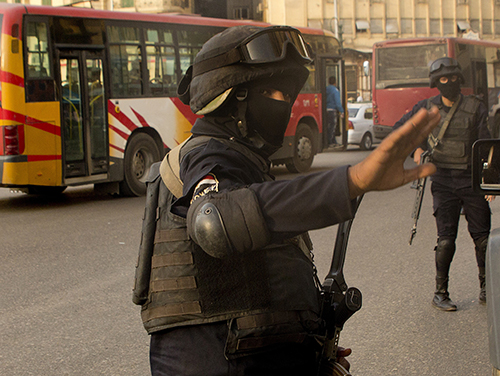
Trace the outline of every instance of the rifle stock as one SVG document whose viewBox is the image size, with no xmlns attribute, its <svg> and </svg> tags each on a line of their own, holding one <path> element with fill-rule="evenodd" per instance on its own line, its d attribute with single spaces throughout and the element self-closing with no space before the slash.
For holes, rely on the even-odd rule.
<svg viewBox="0 0 500 376">
<path fill-rule="evenodd" d="M 361 308 L 362 301 L 361 292 L 355 287 L 347 288 L 343 274 L 343 270 L 349 235 L 353 220 L 351 219 L 338 225 L 337 235 L 335 243 L 331 266 L 329 273 L 328 273 L 322 286 L 322 308 L 321 317 L 324 324 L 323 341 L 323 346 L 319 361 L 318 371 L 317 376 L 350 376 L 351 374 L 336 361 L 340 333 L 345 322 L 357 311 Z M 362 199 L 362 196 L 357 199 L 355 207 L 356 212 Z"/>
</svg>

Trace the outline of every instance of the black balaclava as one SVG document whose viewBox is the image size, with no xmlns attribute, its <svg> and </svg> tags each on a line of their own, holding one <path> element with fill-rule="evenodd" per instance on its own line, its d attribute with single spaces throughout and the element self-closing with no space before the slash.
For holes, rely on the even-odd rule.
<svg viewBox="0 0 500 376">
<path fill-rule="evenodd" d="M 256 147 L 263 150 L 266 154 L 270 155 L 280 148 L 283 142 L 284 136 L 291 114 L 293 103 L 287 101 L 275 100 L 264 95 L 266 90 L 273 89 L 281 91 L 285 97 L 290 98 L 296 91 L 296 83 L 293 77 L 285 77 L 281 76 L 252 82 L 244 87 L 247 91 L 247 95 L 245 100 L 246 104 L 245 119 L 248 132 L 247 136 Z"/>
<path fill-rule="evenodd" d="M 444 84 L 442 83 L 438 80 L 436 84 L 436 86 L 442 95 L 444 97 L 450 100 L 451 101 L 455 101 L 458 97 L 461 91 L 460 86 L 460 78 L 453 82 L 451 79 L 451 76 L 445 76 L 448 77 L 448 82 Z"/>
</svg>

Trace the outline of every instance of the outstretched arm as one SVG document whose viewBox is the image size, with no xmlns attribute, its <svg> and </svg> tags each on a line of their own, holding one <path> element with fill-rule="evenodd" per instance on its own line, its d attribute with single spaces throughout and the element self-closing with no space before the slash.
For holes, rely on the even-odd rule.
<svg viewBox="0 0 500 376">
<path fill-rule="evenodd" d="M 414 180 L 433 174 L 437 168 L 431 163 L 427 163 L 408 170 L 404 168 L 404 163 L 408 155 L 423 142 L 430 132 L 439 124 L 440 116 L 437 107 L 428 111 L 422 108 L 402 126 L 388 135 L 380 145 L 361 162 L 349 168 L 348 175 L 349 194 L 351 199 L 370 191 L 380 191 L 394 189 Z"/>
</svg>

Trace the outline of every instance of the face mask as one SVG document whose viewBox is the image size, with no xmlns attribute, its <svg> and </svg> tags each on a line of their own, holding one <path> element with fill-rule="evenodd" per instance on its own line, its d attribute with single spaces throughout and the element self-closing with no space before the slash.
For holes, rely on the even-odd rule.
<svg viewBox="0 0 500 376">
<path fill-rule="evenodd" d="M 286 129 L 290 118 L 292 105 L 285 101 L 276 100 L 266 97 L 261 92 L 250 90 L 247 100 L 246 121 L 250 137 L 254 131 L 267 143 L 271 146 L 278 148 L 282 145 Z"/>
<path fill-rule="evenodd" d="M 461 91 L 460 88 L 460 82 L 458 78 L 454 83 L 450 80 L 445 84 L 440 83 L 442 82 L 437 82 L 437 85 L 436 85 L 442 96 L 452 101 L 456 99 L 459 95 Z"/>
<path fill-rule="evenodd" d="M 272 78 L 266 81 L 254 82 L 248 90 L 248 95 L 246 99 L 247 106 L 245 116 L 249 138 L 253 138 L 253 144 L 261 143 L 261 145 L 255 145 L 261 149 L 265 148 L 270 153 L 279 149 L 283 143 L 283 140 L 292 110 L 292 104 L 284 101 L 268 98 L 262 94 L 266 89 L 273 88 L 279 90 L 283 93 L 294 93 L 292 80 L 277 80 L 274 83 Z"/>
</svg>

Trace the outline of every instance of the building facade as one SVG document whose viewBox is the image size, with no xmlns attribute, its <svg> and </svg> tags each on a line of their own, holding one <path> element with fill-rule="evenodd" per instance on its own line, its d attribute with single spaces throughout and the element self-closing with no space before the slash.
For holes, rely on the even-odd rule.
<svg viewBox="0 0 500 376">
<path fill-rule="evenodd" d="M 332 31 L 340 40 L 345 53 L 348 82 L 347 87 L 350 99 L 362 95 L 365 100 L 370 100 L 370 82 L 371 52 L 373 44 L 386 39 L 440 36 L 462 37 L 496 41 L 500 41 L 500 0 L 7 0 L 7 2 L 18 2 L 34 4 L 59 6 L 73 4 L 101 9 L 158 13 L 194 13 L 204 16 L 235 19 L 249 19 L 277 24 L 321 28 Z"/>
<path fill-rule="evenodd" d="M 472 38 L 493 41 L 500 41 L 500 0 L 263 0 L 267 16 L 266 21 L 273 23 L 315 27 L 330 30 L 340 39 L 345 52 L 348 80 L 347 87 L 349 95 L 352 99 L 355 89 L 366 101 L 370 99 L 370 81 L 366 75 L 367 61 L 371 62 L 371 51 L 373 44 L 388 39 L 443 36 Z"/>
</svg>

